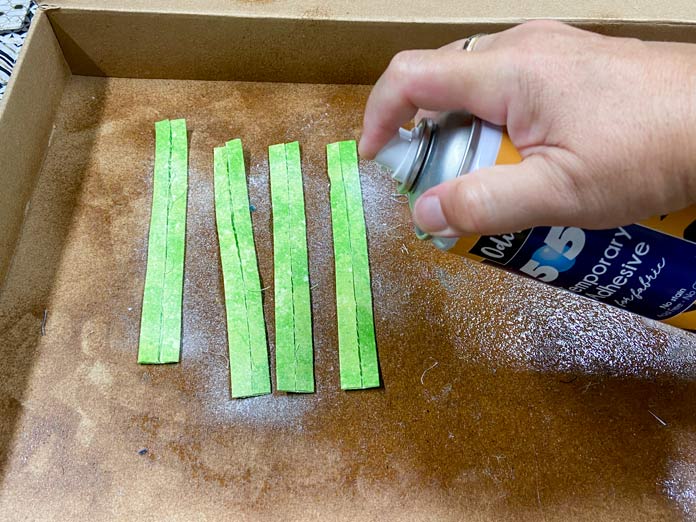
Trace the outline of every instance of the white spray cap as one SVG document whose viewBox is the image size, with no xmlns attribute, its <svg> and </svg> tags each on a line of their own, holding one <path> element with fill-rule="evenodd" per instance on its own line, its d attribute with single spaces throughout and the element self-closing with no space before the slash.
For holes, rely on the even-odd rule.
<svg viewBox="0 0 696 522">
<path fill-rule="evenodd" d="M 431 122 L 424 120 L 418 126 L 411 130 L 400 128 L 398 132 L 377 154 L 375 160 L 382 165 L 393 171 L 392 177 L 400 184 L 399 191 L 405 193 L 409 191 L 424 159 L 425 147 L 430 138 Z M 423 140 L 425 134 L 426 140 Z"/>
</svg>

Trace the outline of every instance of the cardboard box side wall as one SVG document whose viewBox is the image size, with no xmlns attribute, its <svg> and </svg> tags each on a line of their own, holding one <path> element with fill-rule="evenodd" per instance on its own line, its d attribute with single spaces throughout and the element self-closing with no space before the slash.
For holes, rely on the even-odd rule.
<svg viewBox="0 0 696 522">
<path fill-rule="evenodd" d="M 265 1 L 231 0 L 121 0 L 110 3 L 112 9 L 116 6 L 125 11 L 156 11 L 247 16 L 267 16 L 283 18 L 320 18 L 338 20 L 407 21 L 417 22 L 436 21 L 452 23 L 495 22 L 513 23 L 532 18 L 658 21 L 696 21 L 696 3 L 691 0 L 583 0 L 578 2 L 551 0 L 520 0 L 516 2 L 505 0 L 485 0 L 463 3 L 458 0 L 443 0 L 427 2 L 406 2 L 399 0 L 352 0 L 348 2 L 337 0 L 283 0 Z M 62 0 L 49 5 L 98 9 L 103 7 L 103 0 Z"/>
<path fill-rule="evenodd" d="M 87 11 L 60 9 L 48 14 L 74 74 L 122 77 L 353 84 L 369 84 L 374 82 L 397 51 L 414 46 L 433 48 L 463 36 L 467 31 L 502 30 L 505 25 L 422 24 L 271 18 L 155 13 L 132 13 L 109 11 Z"/>
<path fill-rule="evenodd" d="M 410 48 L 434 48 L 474 33 L 501 31 L 512 24 L 499 22 L 437 23 L 381 22 L 259 17 L 94 10 L 59 9 L 50 11 L 49 15 L 68 62 L 74 74 L 146 78 L 370 84 L 374 82 L 397 51 Z M 580 27 L 606 34 L 656 40 L 696 41 L 696 26 L 688 24 L 595 21 L 576 21 Z"/>
<path fill-rule="evenodd" d="M 8 269 L 16 241 L 20 233 L 26 206 L 46 152 L 52 128 L 54 115 L 60 101 L 64 86 L 70 75 L 68 66 L 46 15 L 39 12 L 33 24 L 5 95 L 0 105 L 0 187 L 0 288 Z"/>
</svg>

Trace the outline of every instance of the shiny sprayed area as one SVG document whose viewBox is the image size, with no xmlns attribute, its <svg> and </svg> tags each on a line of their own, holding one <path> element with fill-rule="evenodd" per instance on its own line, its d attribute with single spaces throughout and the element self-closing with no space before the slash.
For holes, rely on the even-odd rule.
<svg viewBox="0 0 696 522">
<path fill-rule="evenodd" d="M 41 519 L 296 520 L 479 520 L 675 520 L 696 515 L 696 385 L 696 337 L 439 252 L 413 237 L 407 208 L 388 176 L 373 162 L 361 162 L 373 281 L 376 330 L 384 389 L 347 393 L 339 390 L 329 193 L 324 144 L 358 137 L 368 87 L 350 86 L 72 78 L 56 120 L 51 146 L 33 197 L 14 264 L 0 298 L 0 510 L 3 520 Z M 317 394 L 232 400 L 229 395 L 223 298 L 213 205 L 212 149 L 237 136 L 244 140 L 251 204 L 269 337 L 273 354 L 273 315 L 271 217 L 266 146 L 299 139 L 302 147 L 315 344 Z M 190 139 L 190 170 L 182 364 L 147 368 L 136 364 L 152 185 L 154 120 L 181 117 L 187 119 Z M 40 335 L 44 309 L 47 313 L 45 336 Z"/>
</svg>

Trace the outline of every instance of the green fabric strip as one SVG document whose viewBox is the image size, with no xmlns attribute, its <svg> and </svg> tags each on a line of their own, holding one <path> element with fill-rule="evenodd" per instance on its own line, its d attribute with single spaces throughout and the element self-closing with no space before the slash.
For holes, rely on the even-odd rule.
<svg viewBox="0 0 696 522">
<path fill-rule="evenodd" d="M 309 393 L 314 391 L 312 329 L 306 237 L 306 226 L 299 144 L 295 142 L 288 144 L 280 144 L 269 147 L 269 160 L 273 217 L 274 265 L 276 352 L 276 368 L 277 390 Z"/>
<path fill-rule="evenodd" d="M 229 187 L 232 204 L 234 226 L 238 245 L 242 274 L 245 287 L 245 293 L 249 335 L 249 350 L 251 355 L 252 389 L 254 395 L 271 393 L 270 375 L 265 324 L 263 313 L 262 293 L 255 248 L 247 187 L 247 181 L 241 140 L 234 140 L 227 143 L 229 182 Z"/>
<path fill-rule="evenodd" d="M 232 140 L 224 147 L 214 148 L 214 174 L 216 219 L 224 284 L 232 396 L 238 398 L 270 394 L 270 376 L 261 291 L 250 213 L 242 146 L 240 140 Z"/>
<path fill-rule="evenodd" d="M 152 209 L 148 247 L 148 256 L 141 322 L 138 362 L 142 364 L 156 364 L 178 362 L 180 358 L 182 300 L 185 247 L 188 157 L 186 122 L 181 119 L 172 121 L 166 120 L 155 123 L 155 160 Z"/>
<path fill-rule="evenodd" d="M 340 373 L 342 389 L 360 389 L 378 387 L 380 383 L 375 339 L 366 234 L 356 150 L 354 140 L 327 144 L 327 163 L 331 187 L 330 191 L 335 260 Z"/>
<path fill-rule="evenodd" d="M 368 257 L 367 232 L 365 223 L 356 146 L 355 141 L 343 141 L 339 143 L 340 149 L 341 165 L 350 231 L 351 250 L 352 254 L 354 290 L 356 306 L 358 336 L 360 349 L 360 359 L 362 374 L 362 388 L 378 387 L 380 383 L 374 324 L 370 272 Z"/>
<path fill-rule="evenodd" d="M 271 198 L 273 213 L 274 278 L 275 322 L 276 387 L 280 390 L 290 387 L 295 383 L 292 373 L 288 375 L 287 368 L 294 368 L 294 330 L 292 296 L 292 271 L 287 182 L 287 173 L 284 144 L 269 146 L 269 163 L 271 187 Z"/>
<path fill-rule="evenodd" d="M 334 248 L 338 334 L 339 350 L 340 380 L 342 389 L 359 389 L 362 385 L 360 354 L 357 333 L 357 321 L 352 270 L 352 258 L 348 218 L 341 166 L 339 143 L 327 144 L 327 163 L 330 182 L 330 194 Z"/>
<path fill-rule="evenodd" d="M 314 391 L 312 321 L 309 281 L 308 256 L 306 229 L 305 207 L 299 143 L 293 142 L 285 145 L 288 191 L 288 197 L 292 267 L 292 286 L 294 330 L 294 385 L 285 391 L 310 393 Z"/>
</svg>

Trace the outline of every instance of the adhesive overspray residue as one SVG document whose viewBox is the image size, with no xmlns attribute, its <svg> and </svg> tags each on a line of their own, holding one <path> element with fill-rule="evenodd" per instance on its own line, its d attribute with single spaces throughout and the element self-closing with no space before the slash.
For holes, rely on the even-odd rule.
<svg viewBox="0 0 696 522">
<path fill-rule="evenodd" d="M 450 320 L 443 327 L 456 329 L 455 339 L 461 341 L 455 348 L 463 360 L 495 366 L 542 371 L 590 373 L 643 377 L 660 375 L 687 378 L 696 376 L 696 337 L 686 332 L 550 288 L 533 281 L 513 276 L 476 263 L 464 262 L 460 270 L 451 276 L 450 282 L 460 292 L 445 304 Z M 480 303 L 474 311 L 466 303 Z M 506 288 L 504 292 L 499 291 L 502 284 Z M 471 346 L 478 346 L 476 351 L 471 351 Z M 472 278 L 480 283 L 472 285 Z"/>
</svg>

